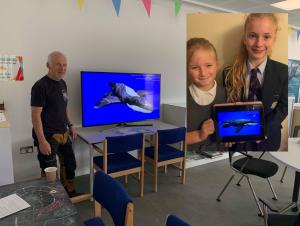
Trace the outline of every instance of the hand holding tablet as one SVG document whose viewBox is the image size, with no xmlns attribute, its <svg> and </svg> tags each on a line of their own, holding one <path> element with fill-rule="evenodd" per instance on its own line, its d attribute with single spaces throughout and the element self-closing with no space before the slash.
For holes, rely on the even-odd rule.
<svg viewBox="0 0 300 226">
<path fill-rule="evenodd" d="M 216 124 L 216 134 L 218 139 L 222 142 L 233 142 L 254 141 L 265 140 L 264 118 L 263 107 L 262 102 L 237 102 L 235 103 L 217 104 L 213 106 L 214 115 L 214 119 Z"/>
</svg>

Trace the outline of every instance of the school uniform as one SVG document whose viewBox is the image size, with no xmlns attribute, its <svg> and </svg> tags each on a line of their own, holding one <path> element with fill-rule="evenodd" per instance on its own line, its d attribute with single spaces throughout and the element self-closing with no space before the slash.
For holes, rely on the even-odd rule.
<svg viewBox="0 0 300 226">
<path fill-rule="evenodd" d="M 260 79 L 262 83 L 261 92 L 261 96 L 258 100 L 262 101 L 264 108 L 265 132 L 267 139 L 263 141 L 258 144 L 255 142 L 248 142 L 242 145 L 234 145 L 236 146 L 232 149 L 240 151 L 242 150 L 255 151 L 274 151 L 278 150 L 280 146 L 281 136 L 281 124 L 287 115 L 288 111 L 288 66 L 279 62 L 273 60 L 269 58 L 267 59 L 262 78 Z M 241 98 L 241 101 L 248 101 L 247 95 L 249 91 L 245 93 L 243 89 L 242 92 L 247 94 Z M 225 68 L 223 72 L 224 80 L 229 68 Z"/>
<path fill-rule="evenodd" d="M 190 132 L 197 130 L 201 130 L 201 127 L 204 121 L 208 120 L 209 118 L 213 118 L 213 105 L 227 102 L 226 101 L 226 92 L 222 84 L 217 84 L 215 81 L 215 92 L 213 96 L 209 91 L 205 93 L 210 93 L 212 100 L 208 101 L 204 99 L 208 97 L 202 95 L 202 100 L 199 100 L 199 95 L 197 99 L 202 103 L 197 102 L 191 93 L 191 92 L 188 86 L 187 90 L 187 131 Z M 195 151 L 200 153 L 202 151 L 220 151 L 224 150 L 224 146 L 218 142 L 217 143 L 216 137 L 216 133 L 209 135 L 207 139 L 203 141 L 193 144 L 188 145 L 188 151 Z"/>
</svg>

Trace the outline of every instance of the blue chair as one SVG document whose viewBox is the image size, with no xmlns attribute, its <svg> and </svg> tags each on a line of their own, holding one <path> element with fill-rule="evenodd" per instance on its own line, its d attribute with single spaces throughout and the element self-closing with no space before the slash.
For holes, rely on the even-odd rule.
<svg viewBox="0 0 300 226">
<path fill-rule="evenodd" d="M 181 181 L 183 185 L 185 182 L 185 164 L 186 142 L 185 144 L 186 130 L 184 126 L 179 128 L 163 130 L 158 130 L 156 134 L 154 139 L 155 145 L 145 148 L 145 160 L 150 163 L 153 167 L 154 173 L 147 170 L 144 171 L 151 175 L 154 179 L 153 187 L 155 192 L 157 192 L 158 180 L 158 168 L 164 166 L 165 166 L 165 170 L 168 165 L 178 163 L 181 165 L 176 167 L 180 170 L 181 174 Z M 174 147 L 174 145 L 180 143 L 180 149 Z"/>
<path fill-rule="evenodd" d="M 98 170 L 102 170 L 106 173 L 113 177 L 125 176 L 127 184 L 127 175 L 138 173 L 138 177 L 135 178 L 139 180 L 140 186 L 140 196 L 143 197 L 144 183 L 144 136 L 141 132 L 137 134 L 127 135 L 123 136 L 107 137 L 104 142 L 103 155 L 101 156 L 94 157 L 94 167 Z M 127 152 L 133 151 L 134 150 L 139 150 L 139 158 L 136 158 Z M 97 147 L 98 151 L 101 149 Z"/>
<path fill-rule="evenodd" d="M 169 215 L 168 215 L 167 219 L 166 226 L 191 226 L 191 225 L 185 222 L 176 216 L 172 214 L 171 214 Z"/>
<path fill-rule="evenodd" d="M 101 206 L 107 209 L 113 220 L 115 226 L 133 226 L 133 218 L 134 206 L 131 199 L 122 184 L 108 175 L 100 171 L 95 174 L 95 180 L 93 190 L 93 196 L 95 200 L 95 218 L 85 221 L 85 226 L 105 226 L 101 218 Z"/>
</svg>

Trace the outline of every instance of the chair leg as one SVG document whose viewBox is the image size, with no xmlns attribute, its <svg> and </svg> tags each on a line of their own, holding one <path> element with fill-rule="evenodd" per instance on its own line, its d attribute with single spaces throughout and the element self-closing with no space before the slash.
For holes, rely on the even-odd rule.
<svg viewBox="0 0 300 226">
<path fill-rule="evenodd" d="M 280 180 L 281 183 L 283 183 L 283 179 L 285 175 L 287 168 L 287 166 L 285 166 L 282 176 Z"/>
<path fill-rule="evenodd" d="M 263 215 L 264 219 L 264 226 L 268 226 L 268 213 L 267 212 L 268 210 L 266 205 L 263 205 L 263 209 L 264 217 Z"/>
<path fill-rule="evenodd" d="M 167 174 L 167 170 L 168 172 L 167 165 L 164 166 L 164 172 L 166 176 Z"/>
<path fill-rule="evenodd" d="M 126 175 L 125 174 L 124 179 L 125 184 L 129 183 L 128 182 L 128 176 Z"/>
<path fill-rule="evenodd" d="M 180 169 L 181 174 L 182 182 L 181 180 L 182 184 L 185 184 L 186 172 L 185 164 L 185 161 L 184 159 L 181 163 L 181 171 Z"/>
<path fill-rule="evenodd" d="M 97 217 L 101 217 L 102 213 L 101 215 L 101 207 L 100 203 L 98 203 L 95 199 L 94 204 L 94 216 Z"/>
<path fill-rule="evenodd" d="M 246 177 L 252 192 L 254 198 L 257 206 L 259 210 L 259 214 L 257 215 L 261 216 L 264 216 L 263 212 L 260 206 L 259 201 L 257 197 L 251 182 L 249 177 L 247 175 Z"/>
<path fill-rule="evenodd" d="M 222 195 L 227 188 L 228 186 L 231 182 L 235 175 L 234 173 L 229 179 L 228 181 L 220 193 L 216 200 L 219 201 L 221 201 L 221 199 L 220 199 Z"/>
<path fill-rule="evenodd" d="M 274 197 L 271 199 L 275 200 L 278 200 L 277 196 L 271 183 L 268 177 L 267 180 L 269 184 L 269 185 Z"/>
<path fill-rule="evenodd" d="M 280 210 L 279 212 L 282 214 L 295 207 L 297 207 L 297 203 L 293 202 L 291 203 L 287 206 Z"/>
<path fill-rule="evenodd" d="M 142 173 L 139 172 L 140 185 L 140 196 L 143 197 L 144 189 L 144 172 L 140 172 Z"/>
<path fill-rule="evenodd" d="M 158 184 L 157 186 L 158 182 L 158 169 L 155 164 L 154 169 L 154 192 L 157 192 L 157 188 Z"/>
<path fill-rule="evenodd" d="M 184 162 L 182 160 L 179 164 L 179 168 L 182 169 L 183 169 Z M 183 172 L 183 170 L 180 170 L 179 173 L 179 177 L 181 177 Z"/>
<path fill-rule="evenodd" d="M 244 177 L 244 176 L 243 174 L 239 180 L 236 185 L 239 186 L 240 186 L 240 183 Z"/>
</svg>

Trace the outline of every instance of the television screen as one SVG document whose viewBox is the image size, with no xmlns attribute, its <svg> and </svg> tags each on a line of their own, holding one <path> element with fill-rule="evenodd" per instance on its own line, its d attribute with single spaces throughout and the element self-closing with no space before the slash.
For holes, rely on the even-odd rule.
<svg viewBox="0 0 300 226">
<path fill-rule="evenodd" d="M 160 118 L 160 74 L 147 74 L 127 73 L 105 72 L 99 72 L 81 71 L 81 85 L 82 107 L 82 127 L 92 126 L 140 121 Z"/>
<path fill-rule="evenodd" d="M 251 103 L 233 104 L 214 105 L 215 116 L 217 127 L 217 136 L 221 141 L 228 142 L 245 141 L 256 140 L 260 140 L 264 139 L 264 128 L 263 107 L 261 103 L 254 102 L 255 104 Z"/>
</svg>

